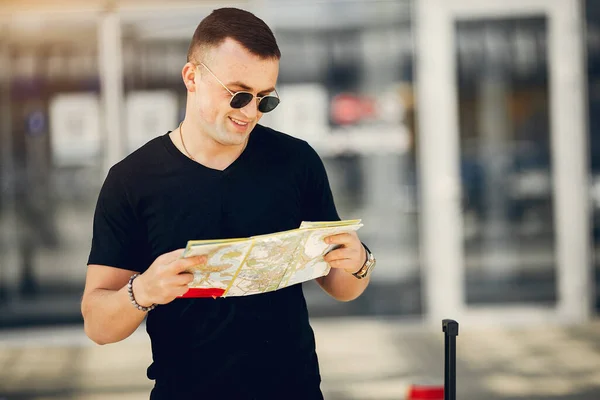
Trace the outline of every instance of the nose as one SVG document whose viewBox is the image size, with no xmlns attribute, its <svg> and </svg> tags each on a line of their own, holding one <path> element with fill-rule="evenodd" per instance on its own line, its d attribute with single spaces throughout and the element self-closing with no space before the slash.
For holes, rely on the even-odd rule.
<svg viewBox="0 0 600 400">
<path fill-rule="evenodd" d="M 251 101 L 245 106 L 240 109 L 240 110 L 248 119 L 253 120 L 255 119 L 258 113 L 258 104 L 256 98 Z"/>
</svg>

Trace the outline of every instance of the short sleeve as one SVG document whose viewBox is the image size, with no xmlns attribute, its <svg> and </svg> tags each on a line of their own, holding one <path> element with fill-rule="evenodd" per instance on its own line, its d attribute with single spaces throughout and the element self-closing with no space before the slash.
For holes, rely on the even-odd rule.
<svg viewBox="0 0 600 400">
<path fill-rule="evenodd" d="M 118 268 L 142 272 L 149 266 L 147 247 L 147 241 L 144 228 L 136 216 L 133 208 L 128 199 L 126 188 L 115 171 L 111 169 L 101 188 L 94 215 L 93 224 L 93 233 L 91 249 L 87 265 L 94 264 L 105 265 Z"/>
<path fill-rule="evenodd" d="M 302 219 L 305 221 L 335 221 L 340 220 L 335 205 L 327 174 L 322 160 L 313 148 L 307 144 L 306 146 L 307 150 L 304 154 L 305 177 L 303 195 Z"/>
</svg>

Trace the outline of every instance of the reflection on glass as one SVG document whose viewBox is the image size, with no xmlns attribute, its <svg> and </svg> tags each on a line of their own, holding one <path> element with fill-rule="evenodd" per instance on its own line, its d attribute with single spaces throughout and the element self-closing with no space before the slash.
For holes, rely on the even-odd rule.
<svg viewBox="0 0 600 400">
<path fill-rule="evenodd" d="M 95 27 L 49 28 L 45 36 L 37 39 L 22 37 L 16 31 L 3 45 L 0 62 L 2 66 L 0 145 L 2 149 L 0 181 L 2 191 L 0 195 L 0 246 L 3 256 L 0 265 L 0 327 L 28 324 L 71 322 L 80 320 L 79 304 L 85 277 L 85 262 L 91 239 L 91 220 L 98 191 L 103 179 L 102 161 L 103 147 L 100 129 L 99 82 Z M 74 38 L 65 42 L 64 37 Z"/>
<path fill-rule="evenodd" d="M 314 285 L 305 285 L 311 316 L 417 314 L 422 313 L 418 244 L 414 144 L 411 120 L 413 113 L 411 24 L 406 15 L 398 14 L 397 20 L 376 25 L 360 24 L 338 27 L 293 29 L 282 27 L 275 32 L 283 55 L 278 84 L 282 102 L 277 111 L 263 117 L 262 123 L 308 141 L 323 158 L 341 218 L 361 218 L 365 224 L 360 233 L 361 239 L 371 247 L 377 257 L 377 269 L 365 294 L 355 301 L 347 304 L 336 304 Z M 363 145 L 348 145 L 354 141 Z"/>
<path fill-rule="evenodd" d="M 595 306 L 596 312 L 600 314 L 600 128 L 600 30 L 600 4 L 593 1 L 586 1 L 586 25 L 587 47 L 588 92 L 589 140 L 591 168 L 591 186 L 590 190 L 592 217 L 592 239 L 594 246 L 594 279 L 596 286 L 596 297 Z"/>
<path fill-rule="evenodd" d="M 343 13 L 327 2 L 299 2 L 279 7 L 275 34 L 283 54 L 278 85 L 283 102 L 277 111 L 260 122 L 309 141 L 324 159 L 341 216 L 363 218 L 365 224 L 360 236 L 377 255 L 378 266 L 367 294 L 349 304 L 334 302 L 321 290 L 311 285 L 307 297 L 313 316 L 359 314 L 416 314 L 421 312 L 420 274 L 417 239 L 414 144 L 412 85 L 412 45 L 409 0 L 379 2 L 361 1 L 347 3 Z M 0 186 L 11 189 L 0 193 L 0 241 L 3 257 L 0 263 L 0 328 L 15 321 L 34 323 L 80 320 L 80 295 L 84 282 L 94 206 L 104 175 L 104 160 L 115 144 L 102 127 L 105 117 L 100 103 L 98 39 L 104 37 L 101 25 L 73 21 L 53 25 L 40 36 L 23 37 L 17 31 L 4 42 L 0 57 L 0 76 L 6 80 L 0 99 L 0 112 L 11 117 L 0 120 Z M 124 98 L 122 143 L 126 153 L 175 126 L 184 117 L 186 92 L 180 74 L 186 55 L 198 13 L 172 14 L 157 29 L 152 13 L 122 24 Z M 351 149 L 343 148 L 352 141 Z"/>
<path fill-rule="evenodd" d="M 460 21 L 455 25 L 459 46 L 457 53 L 458 68 L 462 185 L 465 234 L 464 238 L 468 303 L 524 302 L 553 303 L 556 296 L 555 282 L 554 229 L 550 143 L 548 75 L 546 43 L 547 27 L 545 17 L 525 19 Z"/>
</svg>

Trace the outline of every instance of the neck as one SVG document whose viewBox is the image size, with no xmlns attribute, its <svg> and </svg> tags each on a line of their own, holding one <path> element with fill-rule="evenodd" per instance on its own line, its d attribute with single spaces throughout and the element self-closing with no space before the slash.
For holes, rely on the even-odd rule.
<svg viewBox="0 0 600 400">
<path fill-rule="evenodd" d="M 218 142 L 208 135 L 202 133 L 195 129 L 191 121 L 184 119 L 177 130 L 173 131 L 170 136 L 172 140 L 181 152 L 189 158 L 207 167 L 214 169 L 222 170 L 226 168 L 238 158 L 244 150 L 248 141 L 248 137 L 241 145 L 224 145 Z"/>
</svg>

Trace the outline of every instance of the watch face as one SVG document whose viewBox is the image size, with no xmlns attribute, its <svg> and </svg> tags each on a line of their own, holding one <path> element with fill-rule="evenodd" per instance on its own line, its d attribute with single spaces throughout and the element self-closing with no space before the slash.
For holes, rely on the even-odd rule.
<svg viewBox="0 0 600 400">
<path fill-rule="evenodd" d="M 368 261 L 368 264 L 366 273 L 367 275 L 371 273 L 374 268 L 376 264 L 376 263 L 375 259 L 373 259 Z"/>
</svg>

